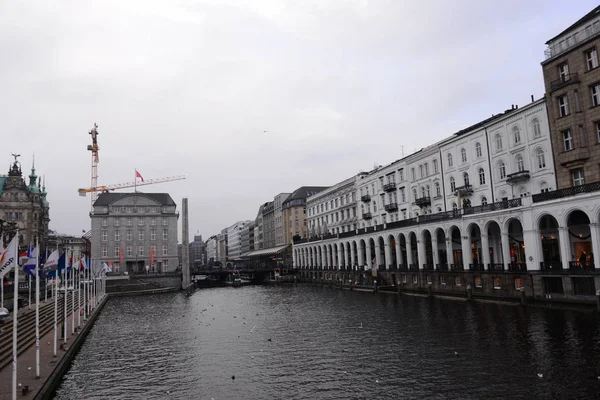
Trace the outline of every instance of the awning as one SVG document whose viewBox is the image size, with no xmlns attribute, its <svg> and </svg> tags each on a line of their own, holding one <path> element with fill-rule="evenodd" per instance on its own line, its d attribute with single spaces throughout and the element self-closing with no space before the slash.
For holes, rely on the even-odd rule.
<svg viewBox="0 0 600 400">
<path fill-rule="evenodd" d="M 241 257 L 244 258 L 251 258 L 271 255 L 278 254 L 290 247 L 290 245 L 282 245 L 284 246 L 279 246 L 266 249 L 257 250 L 242 254 Z"/>
</svg>

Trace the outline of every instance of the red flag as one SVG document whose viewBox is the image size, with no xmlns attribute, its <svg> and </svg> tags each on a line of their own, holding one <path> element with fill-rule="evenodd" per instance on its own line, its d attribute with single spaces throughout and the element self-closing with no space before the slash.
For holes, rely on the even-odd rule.
<svg viewBox="0 0 600 400">
<path fill-rule="evenodd" d="M 123 261 L 124 251 L 121 247 L 120 252 L 120 264 L 123 264 Z"/>
<path fill-rule="evenodd" d="M 150 264 L 153 265 L 154 265 L 154 254 L 155 248 L 153 245 L 150 249 Z"/>
<path fill-rule="evenodd" d="M 144 180 L 141 174 L 136 170 L 135 173 L 136 171 L 136 178 L 140 178 L 143 183 L 144 181 Z"/>
</svg>

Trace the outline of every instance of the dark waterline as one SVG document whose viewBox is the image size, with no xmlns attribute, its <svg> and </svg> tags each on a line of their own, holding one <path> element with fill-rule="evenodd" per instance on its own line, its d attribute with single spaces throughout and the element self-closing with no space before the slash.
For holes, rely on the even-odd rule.
<svg viewBox="0 0 600 400">
<path fill-rule="evenodd" d="M 111 299 L 105 307 L 57 392 L 55 399 L 368 399 L 437 399 L 458 398 L 600 399 L 600 321 L 596 316 L 571 312 L 534 309 L 492 304 L 473 304 L 408 296 L 378 295 L 307 286 L 226 288 L 198 291 L 192 297 L 176 294 Z"/>
</svg>

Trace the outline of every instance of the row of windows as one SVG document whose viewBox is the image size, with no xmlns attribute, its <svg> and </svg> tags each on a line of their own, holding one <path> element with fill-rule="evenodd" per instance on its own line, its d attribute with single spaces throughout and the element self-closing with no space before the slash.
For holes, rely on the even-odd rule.
<svg viewBox="0 0 600 400">
<path fill-rule="evenodd" d="M 570 151 L 575 149 L 574 137 L 571 128 L 561 131 L 563 140 L 564 148 L 565 151 Z M 578 128 L 579 143 L 580 147 L 586 147 L 585 133 L 583 125 L 579 125 Z M 598 143 L 600 143 L 600 121 L 594 122 L 594 128 L 596 136 Z"/>
<path fill-rule="evenodd" d="M 144 226 L 145 224 L 145 219 L 143 218 L 137 218 L 138 226 Z M 121 222 L 119 218 L 114 218 L 113 221 L 113 225 L 116 226 L 121 226 Z M 132 226 L 133 222 L 132 218 L 126 218 L 125 221 L 125 225 L 128 226 Z M 156 226 L 156 218 L 150 218 L 148 223 L 152 226 Z M 108 220 L 107 218 L 103 218 L 101 223 L 103 227 L 109 226 L 108 225 Z M 163 217 L 162 222 L 162 226 L 168 226 L 168 219 Z"/>
<path fill-rule="evenodd" d="M 160 208 L 156 206 L 111 206 L 110 209 L 111 212 L 120 213 L 156 213 L 160 211 Z"/>
<path fill-rule="evenodd" d="M 440 277 L 440 284 L 443 286 L 454 283 L 454 286 L 461 287 L 463 284 L 463 277 L 459 276 L 453 276 L 453 283 L 450 276 L 442 275 Z M 501 277 L 492 277 L 493 288 L 497 290 L 502 289 L 502 281 Z M 515 278 L 514 280 L 515 290 L 522 290 L 524 287 L 524 283 L 522 278 Z M 474 284 L 476 288 L 483 288 L 483 281 L 481 277 L 474 277 Z M 418 284 L 419 276 L 416 274 L 412 274 L 412 284 Z M 428 285 L 432 285 L 433 283 L 431 274 L 426 276 L 426 281 Z M 402 273 L 401 278 L 402 283 L 407 283 L 407 275 L 403 274 Z"/>
<path fill-rule="evenodd" d="M 133 246 L 127 246 L 125 250 L 125 256 L 129 257 L 133 257 Z M 121 247 L 114 247 L 113 254 L 114 257 L 121 257 Z M 167 257 L 168 253 L 168 246 L 163 244 L 162 249 L 162 255 Z M 138 246 L 138 250 L 137 255 L 140 256 L 144 256 L 144 246 Z M 102 257 L 108 257 L 108 247 L 104 246 L 102 249 Z M 150 254 L 156 254 L 156 247 L 151 245 L 150 250 Z"/>
<path fill-rule="evenodd" d="M 101 237 L 102 241 L 108 241 L 108 230 L 102 230 Z M 114 241 L 121 241 L 121 232 L 117 230 L 118 231 L 114 231 Z M 126 230 L 126 240 L 131 241 L 133 237 L 133 232 L 130 230 Z M 162 229 L 162 240 L 168 240 L 168 229 Z M 156 240 L 156 229 L 152 229 L 150 232 L 150 240 Z M 145 231 L 138 231 L 138 240 L 145 240 Z"/>
<path fill-rule="evenodd" d="M 340 197 L 310 208 L 309 211 L 309 215 L 313 216 L 319 213 L 325 212 L 341 206 L 349 204 L 355 201 L 355 193 L 349 193 Z"/>
<path fill-rule="evenodd" d="M 565 117 L 570 115 L 571 111 L 568 94 L 563 94 L 565 95 L 558 96 L 557 99 L 558 112 L 560 117 Z M 596 84 L 589 86 L 591 104 L 592 108 L 600 105 L 600 83 L 596 83 Z M 574 104 L 575 108 L 575 112 L 581 112 L 581 107 L 579 99 L 579 94 L 576 89 L 573 94 Z"/>
</svg>

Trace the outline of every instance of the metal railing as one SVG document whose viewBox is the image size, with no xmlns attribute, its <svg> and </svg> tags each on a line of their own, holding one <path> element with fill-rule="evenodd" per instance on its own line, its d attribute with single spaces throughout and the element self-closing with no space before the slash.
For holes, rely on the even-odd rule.
<svg viewBox="0 0 600 400">
<path fill-rule="evenodd" d="M 469 271 L 484 271 L 484 264 L 480 263 L 474 263 L 476 264 L 471 263 L 470 265 L 469 263 Z"/>
<path fill-rule="evenodd" d="M 595 270 L 595 266 L 593 262 L 587 262 L 581 263 L 577 261 L 573 261 L 569 262 L 569 271 L 572 272 L 582 272 L 593 271 Z"/>
<path fill-rule="evenodd" d="M 463 211 L 465 215 L 469 215 L 478 213 L 496 211 L 501 210 L 518 207 L 522 205 L 522 198 L 516 198 L 514 199 L 507 199 L 499 202 L 482 205 L 471 207 L 464 208 Z"/>
<path fill-rule="evenodd" d="M 370 202 L 371 198 L 372 197 L 368 194 L 366 194 L 361 196 L 361 201 L 364 202 Z"/>
<path fill-rule="evenodd" d="M 394 202 L 392 203 L 386 204 L 384 207 L 385 211 L 392 212 L 398 210 L 398 204 Z"/>
<path fill-rule="evenodd" d="M 388 183 L 383 185 L 383 190 L 387 192 L 394 191 L 396 188 L 396 183 L 394 182 L 388 182 Z"/>
<path fill-rule="evenodd" d="M 432 271 L 434 270 L 434 264 L 432 263 L 426 263 L 424 264 L 423 265 L 423 270 Z"/>
<path fill-rule="evenodd" d="M 436 270 L 439 271 L 448 271 L 449 269 L 449 265 L 446 263 L 438 263 L 440 264 L 436 264 Z"/>
<path fill-rule="evenodd" d="M 550 82 L 550 90 L 553 91 L 570 84 L 579 83 L 580 81 L 578 75 L 578 73 L 570 73 L 565 75 L 561 76 L 557 79 Z"/>
<path fill-rule="evenodd" d="M 588 193 L 598 191 L 600 191 L 600 182 L 595 182 L 586 184 L 563 189 L 556 190 L 532 195 L 532 200 L 534 203 L 558 199 L 572 196 L 583 193 Z"/>
<path fill-rule="evenodd" d="M 431 200 L 430 196 L 425 196 L 423 197 L 422 197 L 415 199 L 415 205 L 419 206 L 420 207 L 424 206 L 429 205 L 431 204 Z"/>
<path fill-rule="evenodd" d="M 506 182 L 509 183 L 513 183 L 518 182 L 524 180 L 528 180 L 530 177 L 530 171 L 526 170 L 522 170 L 524 171 L 520 171 L 510 174 L 506 175 Z"/>
<path fill-rule="evenodd" d="M 508 271 L 513 272 L 526 272 L 527 270 L 527 268 L 526 263 L 520 262 L 516 263 L 509 263 L 508 266 Z"/>
<path fill-rule="evenodd" d="M 363 219 L 368 220 L 372 219 L 372 214 L 369 212 L 365 213 L 363 213 L 362 216 Z"/>
<path fill-rule="evenodd" d="M 546 262 L 542 261 L 541 263 L 540 261 L 540 269 L 543 271 L 551 271 L 549 272 L 556 271 L 563 271 L 562 262 L 558 261 L 552 262 Z"/>
<path fill-rule="evenodd" d="M 491 271 L 504 271 L 504 264 L 502 263 L 491 263 L 489 264 L 488 265 L 488 270 Z"/>
<path fill-rule="evenodd" d="M 584 41 L 594 36 L 600 32 L 600 26 L 596 25 L 592 25 L 587 28 L 579 31 L 576 35 L 571 35 L 568 39 L 560 41 L 550 46 L 544 51 L 545 59 L 547 60 L 560 54 L 566 51 Z"/>
</svg>

